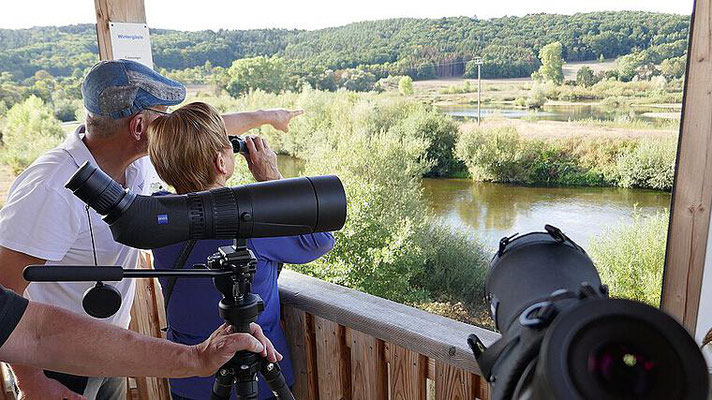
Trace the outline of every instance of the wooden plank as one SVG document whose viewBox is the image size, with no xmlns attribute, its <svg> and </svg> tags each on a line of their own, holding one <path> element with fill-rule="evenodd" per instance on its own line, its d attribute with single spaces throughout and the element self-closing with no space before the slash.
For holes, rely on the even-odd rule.
<svg viewBox="0 0 712 400">
<path fill-rule="evenodd" d="M 383 341 L 377 339 L 369 335 L 348 329 L 347 338 L 351 349 L 351 372 L 352 400 L 386 400 L 388 397 L 388 379 L 387 364 L 385 358 L 385 349 Z"/>
<path fill-rule="evenodd" d="M 160 289 L 160 285 L 156 279 L 138 279 L 136 285 L 136 291 L 133 305 L 131 311 L 131 318 L 130 329 L 142 334 L 159 338 L 163 337 L 161 329 L 164 325 L 161 324 L 159 315 L 165 311 L 159 307 L 157 298 L 162 295 Z M 168 380 L 159 378 L 135 377 L 139 399 L 164 400 L 170 400 L 170 392 Z M 139 262 L 139 268 L 151 268 L 151 260 L 146 253 L 142 253 Z"/>
<path fill-rule="evenodd" d="M 314 317 L 314 324 L 317 361 L 318 387 L 319 399 L 341 400 L 350 398 L 350 381 L 351 375 L 349 369 L 349 359 L 346 358 L 344 328 L 334 322 L 318 317 Z"/>
<path fill-rule="evenodd" d="M 476 333 L 486 345 L 490 345 L 500 336 L 496 333 L 471 325 L 456 321 L 351 289 L 329 283 L 285 269 L 280 276 L 280 295 L 283 304 L 292 306 L 311 314 L 374 337 L 389 343 L 394 343 L 430 358 L 458 366 L 472 373 L 479 374 L 479 370 L 471 351 L 465 342 L 469 333 Z"/>
<path fill-rule="evenodd" d="M 426 400 L 427 358 L 417 353 L 395 344 L 390 343 L 387 348 L 390 352 L 390 374 L 389 378 L 391 399 L 396 400 Z"/>
<path fill-rule="evenodd" d="M 712 10 L 709 0 L 696 0 L 692 20 L 688 53 L 688 61 L 674 186 L 672 195 L 671 222 L 668 234 L 666 261 L 663 279 L 663 292 L 661 303 L 663 310 L 674 316 L 694 335 L 700 300 L 702 277 L 709 233 L 710 211 L 712 204 L 712 155 L 712 50 L 711 46 Z"/>
<path fill-rule="evenodd" d="M 478 385 L 475 381 L 479 381 L 479 377 L 461 369 L 439 361 L 435 362 L 435 400 L 474 400 L 477 394 L 474 389 L 479 389 Z"/>
<path fill-rule="evenodd" d="M 142 23 L 146 23 L 144 0 L 94 0 L 95 6 L 97 25 L 97 37 L 99 49 L 99 55 L 101 60 L 112 60 L 112 51 L 109 26 L 109 22 L 121 22 Z"/>
<path fill-rule="evenodd" d="M 475 392 L 478 393 L 477 398 L 481 400 L 489 400 L 490 398 L 490 388 L 489 384 L 486 380 L 486 379 L 480 376 L 481 377 L 478 377 L 479 386 L 478 388 L 479 390 Z"/>
<path fill-rule="evenodd" d="M 292 307 L 287 306 L 283 308 L 282 315 L 285 326 L 284 330 L 291 353 L 295 380 L 293 391 L 296 399 L 318 399 L 318 387 L 316 362 L 315 337 L 312 318 L 304 312 Z"/>
</svg>

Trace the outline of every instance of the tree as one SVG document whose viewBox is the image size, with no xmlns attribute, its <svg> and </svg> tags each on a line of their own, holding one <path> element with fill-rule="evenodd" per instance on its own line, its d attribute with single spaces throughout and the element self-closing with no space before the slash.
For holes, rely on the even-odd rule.
<svg viewBox="0 0 712 400">
<path fill-rule="evenodd" d="M 398 85 L 400 94 L 408 96 L 414 93 L 413 85 L 413 81 L 411 77 L 407 76 L 403 76 L 399 81 Z"/>
<path fill-rule="evenodd" d="M 576 80 L 577 85 L 587 87 L 589 87 L 597 83 L 597 79 L 592 69 L 588 66 L 584 66 L 578 70 Z"/>
<path fill-rule="evenodd" d="M 555 42 L 547 45 L 542 48 L 538 54 L 542 64 L 538 72 L 543 80 L 553 82 L 558 85 L 562 84 L 564 80 L 563 69 L 563 57 L 562 59 L 563 47 L 561 42 Z"/>
<path fill-rule="evenodd" d="M 270 58 L 263 56 L 248 58 L 234 61 L 227 72 L 230 78 L 228 83 L 226 89 L 231 96 L 236 97 L 255 89 L 260 89 L 270 93 L 279 93 L 284 89 L 287 82 L 287 75 L 285 63 L 281 58 L 275 57 Z"/>
<path fill-rule="evenodd" d="M 8 111 L 5 125 L 3 129 L 2 140 L 3 144 L 2 153 L 2 159 L 4 163 L 12 168 L 14 173 L 18 174 L 34 161 L 39 155 L 61 143 L 64 137 L 64 132 L 58 120 L 54 117 L 52 109 L 46 106 L 41 99 L 35 96 L 31 96 L 23 102 L 16 104 Z"/>
<path fill-rule="evenodd" d="M 540 64 L 535 54 L 531 49 L 516 46 L 490 45 L 485 48 L 481 54 L 484 64 L 481 71 L 483 78 L 509 78 L 528 77 L 539 68 Z M 465 71 L 465 77 L 470 78 L 477 78 L 478 67 L 475 61 L 471 61 L 466 64 Z"/>
<path fill-rule="evenodd" d="M 660 72 L 665 78 L 669 80 L 674 79 L 678 79 L 684 76 L 686 71 L 686 58 L 683 56 L 664 60 L 660 66 Z"/>
<path fill-rule="evenodd" d="M 376 81 L 374 74 L 358 69 L 347 69 L 342 75 L 342 87 L 348 90 L 359 92 L 370 91 L 374 89 Z"/>
</svg>

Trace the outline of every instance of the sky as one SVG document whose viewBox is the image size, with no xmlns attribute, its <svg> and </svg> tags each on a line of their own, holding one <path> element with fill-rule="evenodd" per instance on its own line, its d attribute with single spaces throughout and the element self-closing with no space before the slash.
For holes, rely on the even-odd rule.
<svg viewBox="0 0 712 400">
<path fill-rule="evenodd" d="M 506 16 L 519 16 L 531 13 L 555 13 L 572 14 L 578 12 L 613 10 L 640 10 L 691 15 L 693 0 L 687 0 L 503 0 L 499 1 L 483 0 L 447 0 L 418 2 L 411 0 L 299 0 L 259 1 L 247 0 L 145 0 L 146 14 L 149 27 L 184 30 L 278 28 L 317 29 L 360 21 L 400 17 L 437 18 L 447 16 L 465 16 L 485 19 Z M 0 15 L 0 28 L 13 29 L 52 25 L 64 25 L 95 22 L 93 0 L 0 0 L 4 3 Z"/>
</svg>

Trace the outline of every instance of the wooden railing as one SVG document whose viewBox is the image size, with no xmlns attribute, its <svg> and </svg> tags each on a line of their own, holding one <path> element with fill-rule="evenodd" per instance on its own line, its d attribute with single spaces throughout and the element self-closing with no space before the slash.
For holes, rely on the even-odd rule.
<svg viewBox="0 0 712 400">
<path fill-rule="evenodd" d="M 290 271 L 283 271 L 279 281 L 285 327 L 293 357 L 296 380 L 294 390 L 296 399 L 338 400 L 343 399 L 402 399 L 406 400 L 437 399 L 489 399 L 488 384 L 482 377 L 465 340 L 470 333 L 476 333 L 487 346 L 496 340 L 498 335 L 490 331 L 432 314 L 410 307 Z"/>
<path fill-rule="evenodd" d="M 487 346 L 495 341 L 498 335 L 490 331 L 300 274 L 285 269 L 279 280 L 284 323 L 291 351 L 296 379 L 294 390 L 296 400 L 444 400 L 489 399 L 489 385 L 479 376 L 480 372 L 466 343 L 467 335 L 475 332 Z M 161 291 L 156 279 L 142 279 L 137 281 L 136 297 L 133 304 L 131 329 L 150 336 L 163 337 L 161 327 L 166 326 Z M 128 399 L 154 400 L 170 400 L 168 380 L 153 378 L 131 378 Z M 6 367 L 0 385 L 0 398 L 14 399 Z M 144 267 L 151 264 L 147 257 L 142 263 Z"/>
</svg>

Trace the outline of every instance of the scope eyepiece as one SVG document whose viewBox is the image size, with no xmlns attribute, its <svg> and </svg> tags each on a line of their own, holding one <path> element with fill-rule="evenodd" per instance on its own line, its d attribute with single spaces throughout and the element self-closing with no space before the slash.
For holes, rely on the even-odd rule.
<svg viewBox="0 0 712 400">
<path fill-rule="evenodd" d="M 105 215 L 116 214 L 112 211 L 120 212 L 124 209 L 129 206 L 135 195 L 129 192 L 119 184 L 98 168 L 86 161 L 68 181 L 64 186 L 76 196 L 96 211 L 99 215 Z"/>
</svg>

